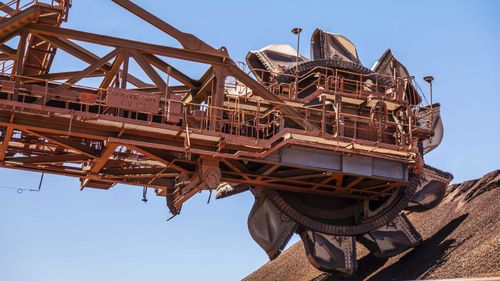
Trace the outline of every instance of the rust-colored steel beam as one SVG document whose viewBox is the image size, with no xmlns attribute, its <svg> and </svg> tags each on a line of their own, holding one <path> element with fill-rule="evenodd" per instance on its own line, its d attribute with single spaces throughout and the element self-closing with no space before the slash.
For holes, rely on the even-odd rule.
<svg viewBox="0 0 500 281">
<path fill-rule="evenodd" d="M 41 156 L 17 157 L 7 158 L 6 161 L 12 160 L 13 161 L 25 164 L 44 164 L 67 163 L 71 163 L 84 162 L 92 159 L 87 156 L 76 154 L 60 154 L 58 155 Z"/>
<path fill-rule="evenodd" d="M 77 44 L 67 39 L 63 38 L 59 38 L 57 35 L 53 36 L 47 36 L 38 34 L 37 36 L 47 41 L 75 57 L 89 64 L 94 64 L 100 57 Z M 144 82 L 132 75 L 129 74 L 128 81 L 138 87 L 150 87 L 151 85 Z M 100 69 L 105 72 L 110 70 L 111 66 L 108 62 Z"/>
<path fill-rule="evenodd" d="M 0 60 L 10 60 L 14 58 L 14 55 L 2 53 L 0 53 Z"/>
<path fill-rule="evenodd" d="M 171 36 L 177 40 L 185 49 L 202 52 L 208 54 L 217 55 L 217 56 L 221 55 L 227 57 L 227 53 L 215 49 L 201 40 L 195 36 L 191 34 L 183 32 L 179 30 L 143 9 L 139 6 L 128 0 L 112 0 L 117 4 L 154 26 L 160 30 Z"/>
<path fill-rule="evenodd" d="M 199 88 L 200 84 L 196 81 L 191 78 L 177 69 L 165 62 L 163 60 L 156 56 L 151 54 L 143 54 L 148 63 L 149 63 L 154 66 L 166 73 L 178 81 L 191 88 Z"/>
<path fill-rule="evenodd" d="M 163 164 L 167 167 L 170 167 L 184 174 L 189 174 L 189 171 L 175 164 L 174 165 L 174 160 L 168 160 L 163 157 L 161 157 L 159 152 L 155 152 L 150 149 L 138 146 L 139 145 L 132 145 L 133 149 Z"/>
<path fill-rule="evenodd" d="M 24 31 L 22 32 L 21 32 L 17 50 L 16 52 L 15 61 L 12 72 L 15 73 L 23 73 L 23 64 L 25 57 L 27 40 L 28 36 L 28 32 Z M 16 84 L 16 88 L 20 87 L 19 86 L 20 78 L 21 77 L 17 76 L 15 78 Z"/>
<path fill-rule="evenodd" d="M 99 173 L 104 166 L 108 161 L 111 156 L 112 156 L 116 149 L 119 145 L 116 143 L 108 143 L 99 156 L 93 160 L 93 163 L 89 173 L 95 175 Z"/>
<path fill-rule="evenodd" d="M 95 34 L 64 28 L 50 28 L 40 24 L 30 24 L 25 28 L 36 34 L 43 34 L 55 37 L 62 37 L 75 40 L 97 44 L 116 47 L 134 49 L 144 53 L 148 53 L 196 62 L 208 64 L 215 64 L 224 65 L 227 58 L 221 55 L 207 54 L 197 51 L 176 48 L 141 42 L 104 35 Z"/>
<path fill-rule="evenodd" d="M 127 88 L 127 83 L 130 75 L 129 71 L 130 55 L 128 51 L 126 49 L 124 52 L 123 69 L 121 73 L 121 81 L 119 81 L 119 84 L 120 88 L 125 89 Z"/>
<path fill-rule="evenodd" d="M 106 91 L 107 89 L 111 84 L 113 80 L 116 76 L 122 64 L 126 57 L 123 53 L 120 52 L 115 58 L 111 66 L 111 68 L 106 74 L 99 87 L 99 91 L 102 92 Z"/>
<path fill-rule="evenodd" d="M 14 55 L 16 54 L 16 50 L 6 45 L 0 45 L 0 51 L 8 55 Z"/>
<path fill-rule="evenodd" d="M 8 126 L 4 128 L 3 139 L 1 146 L 0 144 L 0 162 L 4 161 L 8 146 L 10 141 L 12 137 L 13 131 L 13 127 L 9 126 Z"/>
<path fill-rule="evenodd" d="M 244 179 L 249 180 L 251 179 L 245 174 L 248 174 L 250 171 L 247 170 L 244 165 L 242 165 L 238 162 L 231 159 L 222 159 L 222 162 L 235 172 L 241 174 Z"/>
<path fill-rule="evenodd" d="M 17 11 L 13 8 L 8 5 L 11 5 L 11 1 L 10 1 L 6 3 L 2 2 L 0 2 L 0 10 L 1 10 L 7 14 L 12 14 Z"/>
<path fill-rule="evenodd" d="M 43 133 L 34 131 L 35 130 L 21 129 L 25 132 L 43 139 L 50 143 L 53 143 L 66 149 L 70 151 L 75 152 L 90 158 L 91 159 L 98 157 L 98 151 L 92 149 L 88 147 L 84 146 L 80 143 L 73 141 L 69 138 L 64 138 L 44 132 Z"/>
<path fill-rule="evenodd" d="M 63 91 L 69 89 L 70 87 L 96 70 L 107 63 L 112 59 L 118 55 L 119 51 L 116 49 L 114 49 L 106 55 L 94 63 L 75 75 L 69 79 L 61 85 L 55 89 L 54 90 L 51 94 L 55 96 L 62 92 Z"/>
<path fill-rule="evenodd" d="M 162 93 L 166 93 L 167 91 L 167 86 L 165 82 L 161 77 L 147 61 L 144 56 L 140 53 L 134 50 L 135 51 L 131 51 L 131 54 L 134 59 L 142 69 L 148 76 L 159 89 Z"/>
<path fill-rule="evenodd" d="M 365 179 L 365 177 L 357 177 L 357 178 L 348 183 L 345 187 L 347 189 L 348 189 L 352 188 Z"/>
<path fill-rule="evenodd" d="M 52 73 L 37 75 L 32 75 L 24 79 L 25 84 L 26 83 L 35 83 L 40 82 L 44 80 L 59 80 L 68 79 L 76 75 L 82 71 L 68 71 L 66 72 L 62 72 Z M 87 75 L 86 77 L 100 77 L 105 76 L 105 72 L 101 70 L 95 70 L 95 71 Z M 32 80 L 29 79 L 31 78 Z"/>
</svg>

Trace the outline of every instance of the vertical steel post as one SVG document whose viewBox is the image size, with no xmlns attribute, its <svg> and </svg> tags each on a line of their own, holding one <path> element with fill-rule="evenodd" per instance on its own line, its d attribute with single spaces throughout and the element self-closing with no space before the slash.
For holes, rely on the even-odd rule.
<svg viewBox="0 0 500 281">
<path fill-rule="evenodd" d="M 296 56 L 295 75 L 295 92 L 293 96 L 293 98 L 296 98 L 298 93 L 298 67 L 300 52 L 300 34 L 302 30 L 301 28 L 294 28 L 290 31 L 294 34 L 297 35 L 297 52 Z"/>
<path fill-rule="evenodd" d="M 433 126 L 433 96 L 432 87 L 432 83 L 434 79 L 434 77 L 429 75 L 430 76 L 426 76 L 422 79 L 428 83 L 429 83 L 430 91 L 430 108 L 431 110 L 429 127 L 432 128 Z"/>
</svg>

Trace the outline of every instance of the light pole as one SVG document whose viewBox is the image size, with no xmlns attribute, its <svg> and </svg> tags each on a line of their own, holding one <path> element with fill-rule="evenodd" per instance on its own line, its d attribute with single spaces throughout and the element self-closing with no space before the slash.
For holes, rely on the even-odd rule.
<svg viewBox="0 0 500 281">
<path fill-rule="evenodd" d="M 433 124 L 433 96 L 432 87 L 432 83 L 434 79 L 434 77 L 429 75 L 430 76 L 426 76 L 422 79 L 425 81 L 428 83 L 429 83 L 430 89 L 430 105 L 431 113 L 430 124 L 430 128 L 432 128 Z"/>
<path fill-rule="evenodd" d="M 302 28 L 301 28 L 295 27 L 297 28 L 294 28 L 290 31 L 294 34 L 297 35 L 297 51 L 296 56 L 295 75 L 295 92 L 294 97 L 296 97 L 298 93 L 298 67 L 300 52 L 300 33 L 302 32 Z"/>
<path fill-rule="evenodd" d="M 425 81 L 428 83 L 429 83 L 430 87 L 430 103 L 432 109 L 433 100 L 432 85 L 432 83 L 434 79 L 434 77 L 429 75 L 430 76 L 426 76 L 422 79 Z"/>
</svg>

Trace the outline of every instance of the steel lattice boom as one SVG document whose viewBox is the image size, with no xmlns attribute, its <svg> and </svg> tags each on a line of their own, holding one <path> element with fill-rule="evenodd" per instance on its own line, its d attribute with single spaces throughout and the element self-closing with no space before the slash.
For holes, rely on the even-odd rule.
<svg viewBox="0 0 500 281">
<path fill-rule="evenodd" d="M 440 202 L 442 189 L 451 179 L 451 175 L 425 165 L 422 155 L 438 145 L 443 135 L 438 104 L 421 105 L 422 101 L 406 68 L 387 50 L 374 69 L 366 69 L 358 59 L 355 47 L 346 37 L 318 30 L 313 33 L 311 60 L 301 56 L 290 46 L 274 45 L 249 53 L 246 59 L 250 72 L 245 72 L 230 58 L 225 48 L 213 48 L 193 35 L 179 30 L 127 0 L 112 1 L 174 38 L 182 45 L 181 49 L 60 27 L 68 18 L 71 0 L 0 3 L 4 15 L 0 20 L 0 141 L 0 167 L 78 177 L 82 188 L 108 189 L 120 183 L 155 189 L 157 195 L 166 197 L 168 207 L 174 215 L 179 213 L 184 202 L 202 190 L 216 190 L 220 198 L 251 189 L 257 202 L 249 218 L 250 231 L 255 239 L 273 258 L 280 253 L 292 233 L 300 233 L 312 264 L 323 270 L 335 270 L 350 274 L 355 270 L 354 241 L 356 237 L 380 255 L 388 255 L 389 250 L 377 240 L 381 233 L 394 231 L 409 241 L 395 246 L 394 253 L 418 243 L 419 239 L 406 218 L 399 214 L 402 209 L 425 210 Z M 66 72 L 50 71 L 59 49 L 88 64 L 87 68 Z M 199 79 L 190 77 L 167 62 L 172 58 L 210 65 Z M 323 245 L 341 253 L 344 258 L 340 264 L 325 263 L 315 243 L 316 239 L 326 239 Z M 101 57 L 82 47 L 88 43 L 110 47 L 110 52 Z M 132 59 L 153 83 L 144 82 L 128 70 Z M 85 85 L 84 79 L 100 78 L 100 85 Z M 272 218 L 290 218 L 285 222 Z"/>
</svg>

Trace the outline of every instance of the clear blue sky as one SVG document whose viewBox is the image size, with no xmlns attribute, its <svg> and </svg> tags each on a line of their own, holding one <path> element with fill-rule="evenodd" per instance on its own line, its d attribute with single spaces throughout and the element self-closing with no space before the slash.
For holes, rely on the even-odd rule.
<svg viewBox="0 0 500 281">
<path fill-rule="evenodd" d="M 418 79 L 429 74 L 435 75 L 435 100 L 441 102 L 446 132 L 443 144 L 426 158 L 429 164 L 454 173 L 457 181 L 476 178 L 491 170 L 500 168 L 500 71 L 500 2 L 496 1 L 211 1 L 157 1 L 135 0 L 142 6 L 182 30 L 193 33 L 215 47 L 226 46 L 234 59 L 243 60 L 246 52 L 273 43 L 296 44 L 290 29 L 296 26 L 303 27 L 302 52 L 307 56 L 310 34 L 316 27 L 343 34 L 355 43 L 363 63 L 370 67 L 388 47 L 392 49 L 394 53 Z M 47 176 L 41 193 L 29 192 L 19 195 L 13 190 L 0 189 L 0 281 L 168 280 L 239 280 L 268 261 L 266 255 L 253 241 L 247 231 L 246 221 L 253 201 L 251 194 L 247 193 L 206 204 L 208 193 L 202 193 L 186 204 L 181 215 L 170 222 L 165 221 L 169 216 L 163 199 L 152 196 L 147 204 L 140 202 L 141 188 L 118 186 L 108 191 L 88 189 L 80 193 L 78 179 L 54 176 Z M 75 0 L 67 27 L 105 34 L 176 46 L 175 42 L 107 0 Z M 0 169 L 0 186 L 35 187 L 39 178 L 38 174 Z M 204 69 L 194 65 L 173 63 L 197 78 Z M 64 64 L 54 65 L 55 69 L 72 70 L 85 65 L 67 58 Z M 92 47 L 99 54 L 104 54 L 106 49 Z"/>
</svg>

